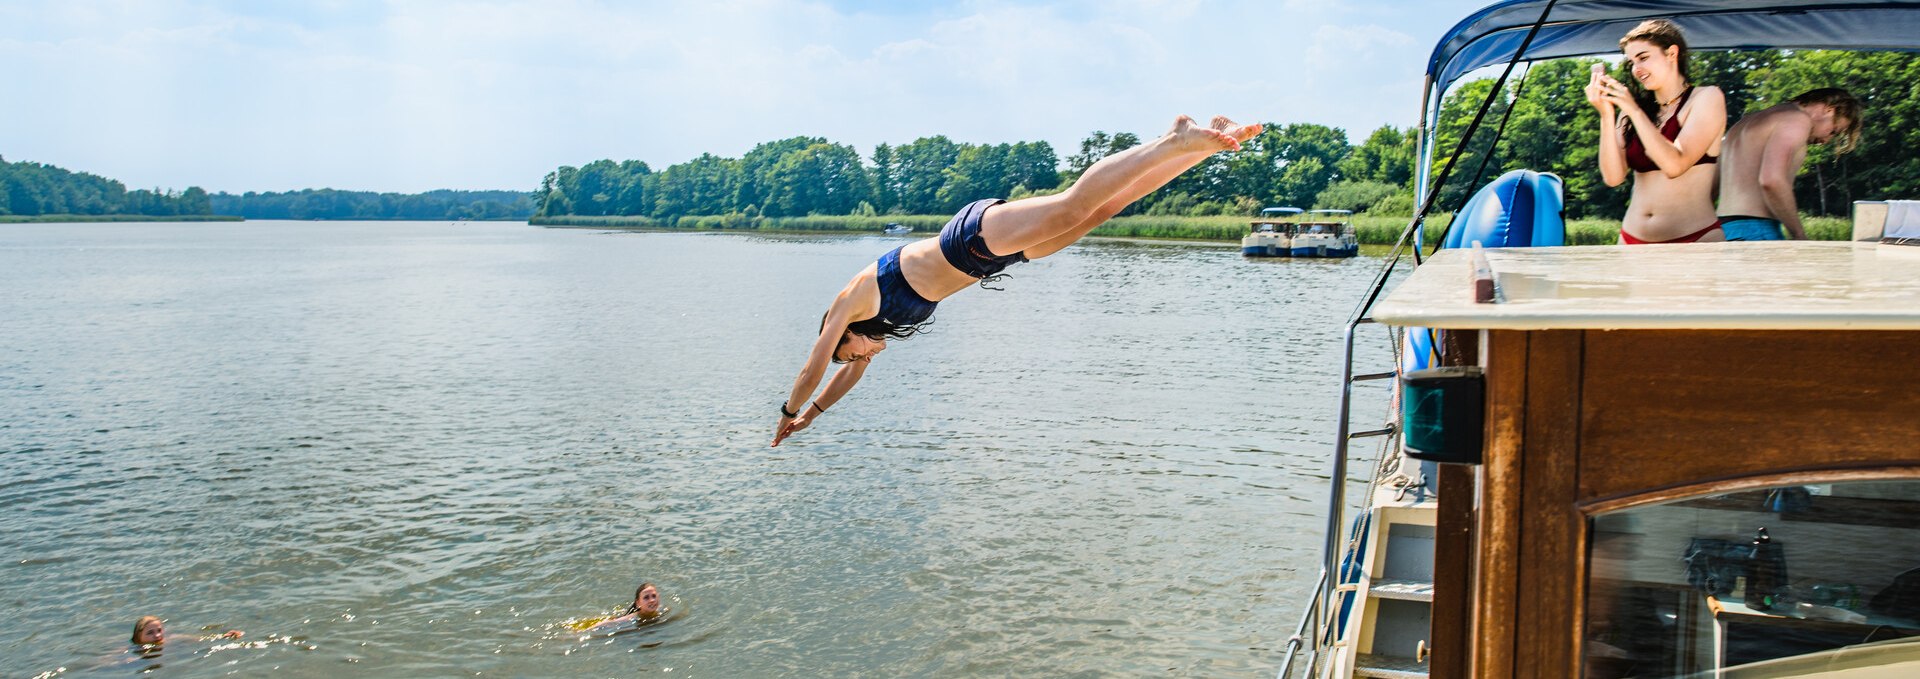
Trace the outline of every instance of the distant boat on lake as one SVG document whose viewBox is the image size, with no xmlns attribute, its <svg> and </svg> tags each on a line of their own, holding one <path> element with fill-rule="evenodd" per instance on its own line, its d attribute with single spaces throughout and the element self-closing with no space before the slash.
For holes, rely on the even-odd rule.
<svg viewBox="0 0 1920 679">
<path fill-rule="evenodd" d="M 912 227 L 896 223 L 889 223 L 885 225 L 884 233 L 892 235 L 898 235 L 910 233 L 912 231 Z"/>
<path fill-rule="evenodd" d="M 1241 241 L 1243 255 L 1251 257 L 1287 257 L 1291 255 L 1291 246 L 1295 224 L 1293 220 L 1305 211 L 1295 207 L 1270 207 L 1262 210 L 1258 218 L 1251 222 L 1250 231 Z"/>
</svg>

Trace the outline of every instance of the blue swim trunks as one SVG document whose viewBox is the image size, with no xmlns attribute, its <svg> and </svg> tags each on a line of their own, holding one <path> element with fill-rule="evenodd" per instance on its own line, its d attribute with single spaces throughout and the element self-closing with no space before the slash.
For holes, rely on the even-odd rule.
<svg viewBox="0 0 1920 679">
<path fill-rule="evenodd" d="M 998 199 L 985 199 L 970 203 L 961 209 L 943 228 L 938 236 L 940 249 L 946 260 L 956 269 L 977 279 L 985 279 L 1000 273 L 1007 266 L 1014 263 L 1029 261 L 1023 254 L 1018 252 L 1006 255 L 995 255 L 988 249 L 980 235 L 981 218 L 987 208 L 1006 201 Z"/>
<path fill-rule="evenodd" d="M 1724 233 L 1726 241 L 1751 241 L 1784 240 L 1782 224 L 1779 220 L 1768 218 L 1739 215 L 1720 216 L 1718 223 Z"/>
</svg>

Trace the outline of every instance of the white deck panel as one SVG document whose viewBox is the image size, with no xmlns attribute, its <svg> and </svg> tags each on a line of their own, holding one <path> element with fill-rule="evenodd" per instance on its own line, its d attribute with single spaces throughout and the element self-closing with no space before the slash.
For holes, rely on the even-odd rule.
<svg viewBox="0 0 1920 679">
<path fill-rule="evenodd" d="M 1392 325 L 1463 329 L 1633 329 L 1920 330 L 1920 247 L 1848 242 L 1775 241 L 1769 242 L 1486 249 L 1502 297 L 1499 303 L 1475 304 L 1468 249 L 1445 249 L 1428 260 L 1373 308 L 1373 319 Z"/>
</svg>

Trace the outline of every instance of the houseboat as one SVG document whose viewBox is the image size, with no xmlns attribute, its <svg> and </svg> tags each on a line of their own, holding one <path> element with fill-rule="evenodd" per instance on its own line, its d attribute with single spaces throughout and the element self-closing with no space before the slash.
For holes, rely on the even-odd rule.
<svg viewBox="0 0 1920 679">
<path fill-rule="evenodd" d="M 1357 256 L 1359 249 L 1357 238 L 1351 222 L 1352 212 L 1348 210 L 1328 209 L 1318 209 L 1310 211 L 1295 228 L 1290 247 L 1291 257 L 1307 257 L 1340 258 Z"/>
<path fill-rule="evenodd" d="M 1421 257 L 1423 217 L 1415 216 L 1344 327 L 1343 363 L 1320 577 L 1278 662 L 1280 678 L 1313 677 L 1820 677 L 1830 679 L 1920 676 L 1920 391 L 1920 247 L 1895 244 L 1857 219 L 1854 241 L 1555 247 L 1549 224 L 1472 235 L 1487 248 L 1451 248 Z M 1426 211 L 1447 176 L 1431 177 L 1440 97 L 1463 74 L 1525 61 L 1618 53 L 1617 39 L 1645 18 L 1668 17 L 1684 28 L 1693 49 L 1786 48 L 1920 51 L 1920 2 L 1517 0 L 1482 8 L 1445 34 L 1427 64 L 1415 201 Z M 1357 382 L 1395 380 L 1387 422 L 1357 428 L 1350 420 Z M 1393 366 L 1355 366 L 1354 345 L 1362 325 L 1392 329 Z M 1364 439 L 1383 442 L 1365 469 L 1371 490 L 1348 502 L 1352 443 Z M 1507 184 L 1558 192 L 1559 182 L 1524 176 Z"/>
<path fill-rule="evenodd" d="M 1262 210 L 1259 216 L 1250 223 L 1250 231 L 1242 240 L 1241 247 L 1242 255 L 1250 257 L 1287 257 L 1292 255 L 1291 246 L 1297 217 L 1305 211 L 1294 207 L 1270 207 Z"/>
</svg>

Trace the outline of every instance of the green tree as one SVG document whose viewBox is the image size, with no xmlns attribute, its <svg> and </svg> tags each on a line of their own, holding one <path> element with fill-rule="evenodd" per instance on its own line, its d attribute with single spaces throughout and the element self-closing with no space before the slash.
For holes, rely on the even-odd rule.
<svg viewBox="0 0 1920 679">
<path fill-rule="evenodd" d="M 651 169 L 644 161 L 628 160 L 620 164 L 621 181 L 615 194 L 613 209 L 616 214 L 630 216 L 651 214 L 653 205 L 649 193 Z"/>
<path fill-rule="evenodd" d="M 920 138 L 894 149 L 895 169 L 893 177 L 894 187 L 901 209 L 910 214 L 938 214 L 952 211 L 942 209 L 943 205 L 938 193 L 948 180 L 944 172 L 958 160 L 961 147 L 944 136 Z"/>
<path fill-rule="evenodd" d="M 703 153 L 695 159 L 671 166 L 658 174 L 654 216 L 665 220 L 690 215 L 714 215 L 726 213 L 742 179 L 740 161 Z"/>
<path fill-rule="evenodd" d="M 877 212 L 892 213 L 899 208 L 899 192 L 898 171 L 893 147 L 885 143 L 879 143 L 875 147 L 872 157 L 873 166 L 871 172 L 873 187 L 873 204 Z"/>
<path fill-rule="evenodd" d="M 591 162 L 579 168 L 569 194 L 569 198 L 573 205 L 575 214 L 588 215 L 612 215 L 615 199 L 623 183 L 619 166 L 611 161 L 602 159 Z"/>
<path fill-rule="evenodd" d="M 1004 183 L 1009 187 L 1007 193 L 994 195 L 1011 195 L 1014 187 L 1023 187 L 1031 191 L 1043 191 L 1057 187 L 1060 183 L 1059 160 L 1049 142 L 1018 142 L 1010 147 L 1005 169 L 1009 175 Z"/>
<path fill-rule="evenodd" d="M 824 137 L 795 136 L 785 139 L 758 144 L 738 161 L 739 179 L 731 199 L 722 204 L 708 206 L 718 214 L 739 210 L 750 205 L 759 206 L 764 211 L 768 202 L 779 189 L 775 188 L 776 181 L 772 174 L 776 166 L 789 154 L 802 151 L 814 145 L 829 143 Z"/>
<path fill-rule="evenodd" d="M 1123 132 L 1110 135 L 1103 131 L 1094 131 L 1080 143 L 1079 152 L 1069 156 L 1066 160 L 1068 178 L 1076 178 L 1085 172 L 1087 168 L 1105 157 L 1141 144 L 1141 138 L 1133 133 Z"/>
<path fill-rule="evenodd" d="M 1280 171 L 1274 179 L 1276 196 L 1282 203 L 1298 205 L 1309 204 L 1337 177 L 1335 167 L 1348 153 L 1350 148 L 1343 130 L 1316 124 L 1289 124 L 1275 131 L 1274 135 L 1263 141 L 1262 150 L 1273 167 Z"/>
<path fill-rule="evenodd" d="M 846 215 L 852 213 L 856 206 L 871 196 L 871 180 L 857 153 L 851 146 L 827 143 L 823 141 L 786 154 L 763 174 L 761 191 L 765 197 L 761 213 L 770 216 L 796 216 L 812 214 Z"/>
<path fill-rule="evenodd" d="M 936 193 L 940 213 L 955 212 L 966 203 L 983 198 L 1004 196 L 1011 192 L 1012 184 L 1007 165 L 1012 146 L 1006 144 L 993 145 L 964 145 L 955 160 L 943 173 L 946 182 Z"/>
<path fill-rule="evenodd" d="M 1401 129 L 1388 124 L 1377 129 L 1361 144 L 1353 148 L 1349 154 L 1335 165 L 1336 173 L 1344 180 L 1383 183 L 1410 190 L 1413 174 L 1417 166 L 1418 134 L 1415 128 Z"/>
<path fill-rule="evenodd" d="M 1487 95 L 1493 90 L 1494 79 L 1468 81 L 1458 85 L 1452 93 L 1443 98 L 1439 120 L 1436 130 L 1436 146 L 1431 174 L 1432 181 L 1439 181 L 1444 168 L 1451 162 L 1454 167 L 1443 188 L 1435 211 L 1448 211 L 1458 208 L 1472 192 L 1500 174 L 1499 164 L 1488 162 L 1485 172 L 1474 174 L 1487 156 L 1493 152 L 1493 138 L 1500 119 L 1510 104 L 1506 96 L 1500 96 L 1489 109 L 1474 137 L 1464 150 L 1456 151 L 1464 134 Z"/>
<path fill-rule="evenodd" d="M 1759 89 L 1762 82 L 1751 75 L 1773 68 L 1782 60 L 1783 53 L 1776 50 L 1744 50 L 1721 52 L 1691 52 L 1689 72 L 1692 84 L 1717 86 L 1726 94 L 1729 127 L 1748 112 L 1760 110 L 1766 106 L 1755 106 L 1763 96 Z"/>
<path fill-rule="evenodd" d="M 191 186 L 181 195 L 179 214 L 192 215 L 212 215 L 210 196 L 205 190 L 197 186 Z"/>
<path fill-rule="evenodd" d="M 1825 145 L 1811 147 L 1795 190 L 1801 210 L 1829 214 L 1845 214 L 1853 201 L 1920 197 L 1920 158 L 1912 150 L 1920 147 L 1920 82 L 1920 55 L 1892 52 L 1805 51 L 1788 54 L 1771 68 L 1755 72 L 1748 77 L 1759 85 L 1756 109 L 1777 104 L 1812 89 L 1831 87 L 1844 88 L 1862 101 L 1862 133 L 1859 144 L 1852 154 L 1838 155 Z"/>
</svg>

